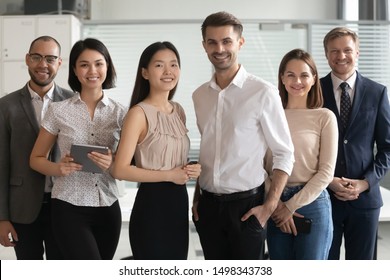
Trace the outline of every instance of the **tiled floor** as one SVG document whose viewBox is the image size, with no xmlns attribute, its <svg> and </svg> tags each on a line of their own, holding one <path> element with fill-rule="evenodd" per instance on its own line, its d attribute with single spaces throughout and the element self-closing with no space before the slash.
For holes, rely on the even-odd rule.
<svg viewBox="0 0 390 280">
<path fill-rule="evenodd" d="M 135 190 L 127 186 L 122 189 L 123 195 L 120 200 L 122 210 L 123 222 L 119 244 L 114 259 L 118 260 L 124 258 L 131 256 L 131 252 L 128 234 L 128 221 L 131 209 L 133 203 Z M 378 251 L 377 259 L 384 260 L 390 260 L 390 221 L 386 222 L 381 222 L 379 228 Z M 191 260 L 202 260 L 203 256 L 197 233 L 192 222 L 190 222 L 190 241 L 188 258 Z M 0 245 L 0 260 L 11 260 L 16 259 L 13 248 L 5 248 Z M 193 190 L 189 188 L 190 201 L 192 201 L 192 194 Z"/>
</svg>

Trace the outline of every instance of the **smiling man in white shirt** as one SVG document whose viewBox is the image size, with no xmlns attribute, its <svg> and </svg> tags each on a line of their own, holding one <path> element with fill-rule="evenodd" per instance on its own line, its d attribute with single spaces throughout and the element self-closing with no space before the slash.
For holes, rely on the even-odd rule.
<svg viewBox="0 0 390 280">
<path fill-rule="evenodd" d="M 200 160 L 202 171 L 196 186 L 193 207 L 193 217 L 200 239 L 205 259 L 261 259 L 264 248 L 265 225 L 278 203 L 281 193 L 292 170 L 294 160 L 292 143 L 287 123 L 277 88 L 264 80 L 248 73 L 238 62 L 237 54 L 245 42 L 242 36 L 243 26 L 237 18 L 227 12 L 219 12 L 208 16 L 202 24 L 203 46 L 216 72 L 210 81 L 200 86 L 193 94 L 193 99 L 198 127 L 201 135 Z M 271 185 L 265 200 L 264 182 L 268 175 L 263 166 L 263 159 L 268 147 L 274 155 L 273 178 Z"/>
</svg>

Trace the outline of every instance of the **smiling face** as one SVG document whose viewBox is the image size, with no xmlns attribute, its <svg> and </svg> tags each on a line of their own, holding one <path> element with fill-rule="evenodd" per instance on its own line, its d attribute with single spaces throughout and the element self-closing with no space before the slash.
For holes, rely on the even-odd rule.
<svg viewBox="0 0 390 280">
<path fill-rule="evenodd" d="M 54 63 L 48 63 L 45 58 L 40 61 L 35 60 L 27 53 L 25 60 L 31 80 L 30 85 L 34 90 L 38 92 L 37 88 L 41 88 L 46 89 L 50 88 L 55 77 L 62 62 L 60 55 L 60 51 L 58 45 L 52 40 L 47 41 L 39 40 L 34 43 L 29 52 L 31 54 L 38 54 L 42 56 L 52 56 L 59 57 L 52 62 Z"/>
<path fill-rule="evenodd" d="M 207 54 L 210 61 L 214 66 L 216 72 L 219 72 L 231 70 L 235 72 L 238 68 L 238 63 L 237 59 L 238 53 L 242 46 L 244 42 L 244 38 L 239 36 L 238 32 L 235 32 L 233 25 L 225 25 L 216 27 L 212 26 L 208 26 L 205 32 L 205 37 L 203 42 L 203 46 Z"/>
<path fill-rule="evenodd" d="M 308 64 L 306 64 L 303 60 L 297 59 L 291 59 L 287 64 L 284 72 L 281 77 L 282 82 L 288 94 L 288 101 L 299 100 L 306 102 L 301 104 L 306 104 L 307 95 L 312 87 L 315 83 L 315 75 L 313 75 L 311 69 Z"/>
<path fill-rule="evenodd" d="M 85 49 L 78 57 L 75 65 L 74 72 L 81 84 L 82 89 L 97 89 L 101 90 L 103 82 L 105 81 L 107 73 L 107 64 L 105 59 L 103 55 L 98 51 L 89 49 Z"/>
<path fill-rule="evenodd" d="M 342 36 L 329 41 L 327 44 L 326 52 L 326 56 L 328 63 L 331 68 L 333 73 L 339 78 L 344 81 L 351 77 L 355 71 L 355 65 L 359 55 L 359 51 L 356 44 L 351 36 Z"/>
<path fill-rule="evenodd" d="M 177 84 L 180 77 L 180 68 L 177 57 L 173 51 L 169 49 L 165 49 L 159 51 L 154 54 L 147 68 L 142 68 L 142 74 L 143 78 L 149 81 L 150 87 L 151 92 L 158 91 L 168 92 L 172 90 Z"/>
</svg>

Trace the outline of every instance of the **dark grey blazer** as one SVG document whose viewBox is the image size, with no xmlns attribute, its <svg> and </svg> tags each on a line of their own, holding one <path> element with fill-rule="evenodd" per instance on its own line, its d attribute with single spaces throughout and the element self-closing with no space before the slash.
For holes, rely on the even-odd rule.
<svg viewBox="0 0 390 280">
<path fill-rule="evenodd" d="M 31 152 L 40 129 L 35 114 L 27 84 L 23 88 L 0 98 L 0 220 L 8 220 L 12 222 L 26 224 L 32 223 L 38 216 L 42 204 L 45 184 L 45 176 L 31 169 L 29 164 L 29 160 Z M 55 85 L 53 100 L 55 102 L 63 100 L 73 96 L 73 92 L 66 90 Z M 56 148 L 52 152 L 51 158 L 55 158 Z"/>
</svg>

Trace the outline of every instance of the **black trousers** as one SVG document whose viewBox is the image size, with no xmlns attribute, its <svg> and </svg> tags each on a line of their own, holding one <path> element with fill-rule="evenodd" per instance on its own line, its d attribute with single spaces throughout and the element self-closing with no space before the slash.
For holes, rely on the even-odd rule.
<svg viewBox="0 0 390 280">
<path fill-rule="evenodd" d="M 262 191 L 247 198 L 230 201 L 222 201 L 218 199 L 203 195 L 200 196 L 198 207 L 199 220 L 194 222 L 199 236 L 205 259 L 210 260 L 229 260 L 262 259 L 263 257 L 266 232 L 260 224 L 256 217 L 252 216 L 243 223 L 240 218 L 249 210 L 254 207 L 262 204 L 264 199 L 264 187 Z"/>
<path fill-rule="evenodd" d="M 56 243 L 52 229 L 51 220 L 51 205 L 49 199 L 48 203 L 43 203 L 39 214 L 36 220 L 30 224 L 12 223 L 18 235 L 19 240 L 14 248 L 18 260 L 44 260 L 44 253 L 47 260 L 61 260 L 63 257 Z"/>
<path fill-rule="evenodd" d="M 119 240 L 122 221 L 121 217 L 121 213 L 118 200 L 110 206 L 104 207 L 94 207 L 76 206 L 58 199 L 52 199 L 52 216 L 53 230 L 60 249 L 63 254 L 65 259 L 72 260 L 111 260 L 115 253 Z"/>
<path fill-rule="evenodd" d="M 332 260 L 336 260 L 340 259 L 340 248 L 342 244 L 342 240 L 344 237 L 345 257 L 346 260 L 372 260 L 376 258 L 376 250 L 380 208 L 366 209 L 355 208 L 347 201 L 341 201 L 336 199 L 332 193 L 331 195 L 332 203 L 332 216 L 334 228 L 333 239 L 328 259 Z"/>
</svg>

